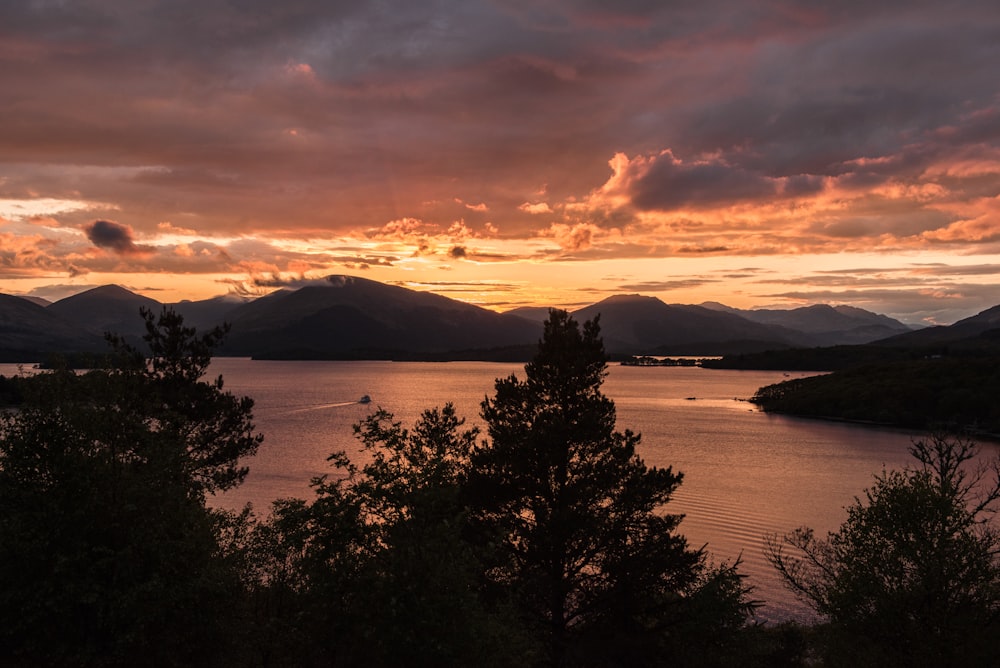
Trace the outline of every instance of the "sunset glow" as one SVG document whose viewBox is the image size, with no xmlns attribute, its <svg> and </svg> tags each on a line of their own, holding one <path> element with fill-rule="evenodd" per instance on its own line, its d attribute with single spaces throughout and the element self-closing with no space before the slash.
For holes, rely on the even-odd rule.
<svg viewBox="0 0 1000 668">
<path fill-rule="evenodd" d="M 717 0 L 698 3 L 465 1 L 428 3 L 231 2 L 172 0 L 45 3 L 11 0 L 0 9 L 0 292 L 56 298 L 112 282 L 165 302 L 231 293 L 258 294 L 332 274 L 351 274 L 442 294 L 502 311 L 522 305 L 577 307 L 620 292 L 654 295 L 669 303 L 721 302 L 738 307 L 792 307 L 819 302 L 854 305 L 914 323 L 949 323 L 1000 303 L 1000 15 L 993 1 L 841 3 Z"/>
</svg>

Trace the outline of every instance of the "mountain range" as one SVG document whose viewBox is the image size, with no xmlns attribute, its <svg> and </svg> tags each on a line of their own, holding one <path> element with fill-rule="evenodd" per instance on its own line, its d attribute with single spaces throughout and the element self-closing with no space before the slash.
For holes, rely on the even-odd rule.
<svg viewBox="0 0 1000 668">
<path fill-rule="evenodd" d="M 253 300 L 230 297 L 165 304 L 114 285 L 103 286 L 45 305 L 11 295 L 0 295 L 0 359 L 8 361 L 37 361 L 49 353 L 104 352 L 103 332 L 113 331 L 138 344 L 144 331 L 140 306 L 155 310 L 168 306 L 184 315 L 186 323 L 201 329 L 225 322 L 232 324 L 230 334 L 219 354 L 262 358 L 313 359 L 526 359 L 540 337 L 547 308 L 522 308 L 500 313 L 432 293 L 422 292 L 351 276 L 332 276 L 297 289 L 284 289 Z M 916 331 L 892 318 L 852 307 L 817 305 L 787 310 L 741 310 L 714 303 L 695 305 L 667 304 L 657 298 L 638 295 L 617 295 L 572 312 L 579 322 L 599 315 L 606 348 L 612 355 L 716 355 L 780 349 L 850 344 L 931 336 L 946 337 L 946 330 L 966 336 L 991 327 L 989 317 L 1000 318 L 1000 306 L 952 326 Z"/>
</svg>

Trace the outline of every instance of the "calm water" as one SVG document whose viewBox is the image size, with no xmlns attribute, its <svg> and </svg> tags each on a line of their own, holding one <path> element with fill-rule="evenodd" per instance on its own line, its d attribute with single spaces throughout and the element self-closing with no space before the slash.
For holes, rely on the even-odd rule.
<svg viewBox="0 0 1000 668">
<path fill-rule="evenodd" d="M 756 588 L 755 596 L 766 603 L 760 614 L 765 620 L 806 619 L 806 610 L 782 586 L 763 556 L 763 536 L 805 525 L 824 533 L 839 526 L 845 517 L 844 507 L 872 483 L 872 474 L 909 463 L 910 433 L 770 415 L 757 411 L 746 401 L 758 387 L 786 379 L 782 372 L 724 371 L 697 368 L 612 366 L 603 391 L 617 403 L 619 427 L 643 434 L 639 451 L 649 465 L 672 466 L 686 477 L 667 510 L 686 515 L 680 529 L 694 547 L 705 545 L 715 561 L 731 561 L 742 554 L 744 572 Z M 335 450 L 359 451 L 351 426 L 380 406 L 410 426 L 423 410 L 450 402 L 473 424 L 478 424 L 479 403 L 493 390 L 493 379 L 515 373 L 523 378 L 523 365 L 490 363 L 270 362 L 220 357 L 212 362 L 211 375 L 223 374 L 228 390 L 255 398 L 255 422 L 266 438 L 256 457 L 248 461 L 251 471 L 245 485 L 212 501 L 218 507 L 239 508 L 249 501 L 265 513 L 272 499 L 291 496 L 312 498 L 309 481 L 315 476 L 333 472 L 325 458 Z M 983 456 L 996 456 L 1000 447 L 984 443 Z M 16 368 L 0 365 L 0 373 L 16 373 Z M 358 404 L 359 397 L 370 394 L 371 404 Z"/>
<path fill-rule="evenodd" d="M 667 509 L 686 514 L 680 529 L 694 547 L 705 545 L 715 561 L 731 561 L 742 554 L 743 569 L 765 605 L 760 614 L 766 620 L 805 618 L 806 609 L 783 588 L 763 556 L 763 536 L 807 525 L 822 533 L 838 527 L 845 517 L 844 508 L 872 482 L 872 474 L 908 463 L 911 433 L 770 415 L 759 412 L 745 400 L 760 386 L 787 379 L 782 372 L 724 371 L 696 368 L 612 366 L 603 390 L 617 403 L 619 429 L 629 428 L 643 435 L 639 451 L 649 465 L 670 466 L 684 473 L 684 482 Z M 244 486 L 214 501 L 219 506 L 237 508 L 250 501 L 261 511 L 275 498 L 291 495 L 310 499 L 309 479 L 332 471 L 325 458 L 335 450 L 359 451 L 351 426 L 380 406 L 409 426 L 424 409 L 454 402 L 458 413 L 477 425 L 480 401 L 493 391 L 493 379 L 515 373 L 523 378 L 523 365 L 486 363 L 274 362 L 224 358 L 213 361 L 212 374 L 223 373 L 229 390 L 256 398 L 255 421 L 267 438 L 250 465 L 251 472 Z M 372 396 L 372 404 L 356 403 L 365 394 Z M 986 445 L 983 452 L 995 455 L 997 446 Z"/>
</svg>

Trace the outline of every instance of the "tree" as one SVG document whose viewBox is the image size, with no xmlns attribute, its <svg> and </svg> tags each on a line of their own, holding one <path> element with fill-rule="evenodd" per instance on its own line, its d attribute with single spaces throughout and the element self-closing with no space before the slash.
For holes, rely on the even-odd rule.
<svg viewBox="0 0 1000 668">
<path fill-rule="evenodd" d="M 202 492 L 212 493 L 236 487 L 245 479 L 248 470 L 239 460 L 254 455 L 264 436 L 255 432 L 252 417 L 253 400 L 249 397 L 237 397 L 225 391 L 221 374 L 210 383 L 203 380 L 211 360 L 212 351 L 219 346 L 229 331 L 229 326 L 216 327 L 199 335 L 194 328 L 184 326 L 182 315 L 165 307 L 158 316 L 144 308 L 139 309 L 147 331 L 143 338 L 148 350 L 147 355 L 126 343 L 121 337 L 111 334 L 107 337 L 119 363 L 115 373 L 135 386 L 133 395 L 118 397 L 119 405 L 139 401 L 136 409 L 148 428 L 171 440 L 184 450 L 180 461 L 194 485 Z"/>
<path fill-rule="evenodd" d="M 200 337 L 168 309 L 158 317 L 145 310 L 149 359 L 115 337 L 108 337 L 117 355 L 114 367 L 81 373 L 59 368 L 24 380 L 25 400 L 18 411 L 0 414 L 0 661 L 6 665 L 213 665 L 225 655 L 234 598 L 238 583 L 218 553 L 216 516 L 205 507 L 205 493 L 237 485 L 245 474 L 238 459 L 254 452 L 261 439 L 253 430 L 250 399 L 238 399 L 223 391 L 222 380 L 202 382 L 211 349 L 225 332 L 216 330 Z"/>
<path fill-rule="evenodd" d="M 525 381 L 513 376 L 495 381 L 495 397 L 484 400 L 481 412 L 491 438 L 471 452 L 470 503 L 484 539 L 501 545 L 500 556 L 486 571 L 496 590 L 510 593 L 546 640 L 547 662 L 553 665 L 611 664 L 615 661 L 649 663 L 676 639 L 677 631 L 699 602 L 714 601 L 715 613 L 705 616 L 707 633 L 721 629 L 735 617 L 740 626 L 750 608 L 735 568 L 709 569 L 704 551 L 691 549 L 676 530 L 683 516 L 662 512 L 683 476 L 669 468 L 647 467 L 635 450 L 641 437 L 629 431 L 617 432 L 614 403 L 601 392 L 607 362 L 597 320 L 579 325 L 563 311 L 552 310 L 535 358 L 525 366 Z"/>
<path fill-rule="evenodd" d="M 769 537 L 767 556 L 790 588 L 829 622 L 830 638 L 827 660 L 832 665 L 917 665 L 940 666 L 996 665 L 1000 655 L 994 641 L 1000 626 L 1000 535 L 991 521 L 1000 500 L 1000 460 L 992 468 L 970 467 L 978 448 L 966 439 L 936 436 L 915 442 L 910 450 L 918 465 L 901 471 L 882 471 L 871 488 L 848 508 L 846 522 L 822 540 L 809 528 L 801 528 L 782 537 Z"/>
<path fill-rule="evenodd" d="M 465 428 L 451 405 L 425 411 L 411 430 L 380 409 L 354 427 L 363 447 L 363 464 L 355 465 L 342 451 L 331 456 L 338 474 L 313 480 L 316 497 L 311 503 L 287 500 L 277 503 L 269 520 L 257 524 L 242 542 L 256 550 L 246 563 L 265 570 L 249 577 L 251 587 L 269 601 L 290 594 L 298 621 L 293 629 L 283 628 L 284 636 L 301 640 L 280 650 L 289 665 L 361 665 L 370 666 L 423 665 L 448 666 L 522 665 L 526 644 L 506 609 L 487 606 L 479 594 L 480 558 L 475 544 L 467 539 L 468 514 L 462 494 L 469 471 L 469 454 L 479 431 Z M 276 616 L 291 618 L 283 609 L 275 608 Z M 282 623 L 274 616 L 264 626 Z"/>
</svg>

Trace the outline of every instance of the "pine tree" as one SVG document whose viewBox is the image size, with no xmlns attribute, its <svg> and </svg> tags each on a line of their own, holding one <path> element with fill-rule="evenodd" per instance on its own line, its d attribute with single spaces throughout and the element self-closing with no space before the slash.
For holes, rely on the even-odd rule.
<svg viewBox="0 0 1000 668">
<path fill-rule="evenodd" d="M 735 569 L 708 570 L 704 552 L 691 549 L 676 531 L 682 516 L 662 512 L 683 476 L 672 470 L 646 466 L 635 450 L 641 438 L 630 431 L 617 432 L 615 404 L 600 391 L 608 369 L 597 320 L 579 326 L 565 311 L 551 311 L 536 357 L 526 365 L 524 381 L 513 375 L 496 381 L 495 396 L 481 404 L 490 439 L 473 452 L 469 487 L 474 511 L 486 539 L 499 544 L 501 557 L 486 572 L 497 592 L 511 595 L 547 639 L 548 662 L 553 665 L 601 664 L 624 660 L 644 661 L 671 642 L 671 632 L 686 616 L 709 578 L 740 623 L 748 607 Z"/>
</svg>

